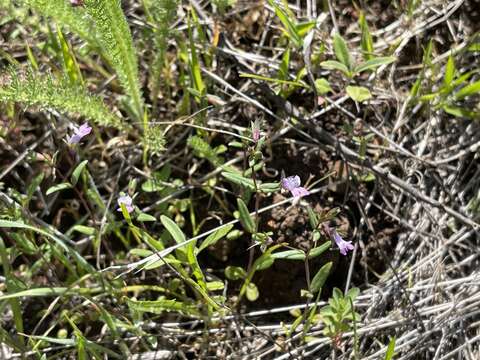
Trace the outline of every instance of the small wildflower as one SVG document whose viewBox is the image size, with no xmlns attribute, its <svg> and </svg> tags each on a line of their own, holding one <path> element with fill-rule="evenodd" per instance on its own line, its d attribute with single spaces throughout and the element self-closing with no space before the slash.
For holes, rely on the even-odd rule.
<svg viewBox="0 0 480 360">
<path fill-rule="evenodd" d="M 67 138 L 67 142 L 70 144 L 75 144 L 80 142 L 82 138 L 90 133 L 92 129 L 88 124 L 89 123 L 85 123 L 75 130 L 73 135 L 72 136 Z"/>
<path fill-rule="evenodd" d="M 121 204 L 124 204 L 128 213 L 131 213 L 134 209 L 133 202 L 132 198 L 128 195 L 123 195 L 118 198 L 117 202 L 119 206 L 120 207 L 116 210 L 122 212 Z"/>
<path fill-rule="evenodd" d="M 260 125 L 258 120 L 254 121 L 256 122 L 251 122 L 252 140 L 256 143 L 259 141 L 260 137 Z"/>
<path fill-rule="evenodd" d="M 294 175 L 296 176 L 284 177 L 281 180 L 281 185 L 283 189 L 290 191 L 292 195 L 296 198 L 299 198 L 303 196 L 309 195 L 310 193 L 308 190 L 303 187 L 300 186 L 301 183 L 300 178 L 298 175 Z"/>
<path fill-rule="evenodd" d="M 334 228 L 331 232 L 333 238 L 339 249 L 341 254 L 345 256 L 346 254 L 347 256 L 347 252 L 354 249 L 354 246 L 353 246 L 351 241 L 345 241 L 338 233 Z"/>
</svg>

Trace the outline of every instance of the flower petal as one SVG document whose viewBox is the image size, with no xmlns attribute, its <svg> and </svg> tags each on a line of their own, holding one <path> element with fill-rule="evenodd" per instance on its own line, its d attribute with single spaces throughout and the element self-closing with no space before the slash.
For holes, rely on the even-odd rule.
<svg viewBox="0 0 480 360">
<path fill-rule="evenodd" d="M 281 181 L 281 186 L 285 189 L 289 191 L 291 191 L 294 189 L 299 187 L 301 182 L 300 183 L 300 178 L 297 174 L 296 176 L 292 176 L 284 178 Z"/>
<path fill-rule="evenodd" d="M 291 192 L 294 197 L 297 198 L 304 196 L 306 196 L 310 194 L 310 192 L 306 189 L 302 187 L 297 187 L 293 189 L 292 188 Z"/>
</svg>

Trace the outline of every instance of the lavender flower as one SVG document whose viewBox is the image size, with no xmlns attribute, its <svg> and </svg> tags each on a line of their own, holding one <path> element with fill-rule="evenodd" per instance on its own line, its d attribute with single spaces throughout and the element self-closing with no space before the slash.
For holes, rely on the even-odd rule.
<svg viewBox="0 0 480 360">
<path fill-rule="evenodd" d="M 131 213 L 134 209 L 133 202 L 132 198 L 128 195 L 123 195 L 118 198 L 117 202 L 119 206 L 120 207 L 116 210 L 122 212 L 121 204 L 124 204 L 128 213 Z"/>
<path fill-rule="evenodd" d="M 303 196 L 309 195 L 310 193 L 308 190 L 303 187 L 300 186 L 301 183 L 300 178 L 298 175 L 294 175 L 296 176 L 284 177 L 281 180 L 281 185 L 283 189 L 290 191 L 292 195 L 296 198 L 299 198 Z"/>
<path fill-rule="evenodd" d="M 351 241 L 345 241 L 338 233 L 334 228 L 332 231 L 331 229 L 331 234 L 340 251 L 341 254 L 345 256 L 349 250 L 353 250 L 354 248 Z"/>
<path fill-rule="evenodd" d="M 254 121 L 256 122 L 251 122 L 252 140 L 256 143 L 259 141 L 260 137 L 260 125 L 258 120 Z"/>
<path fill-rule="evenodd" d="M 70 144 L 74 144 L 79 143 L 82 138 L 90 133 L 92 129 L 88 124 L 89 123 L 85 123 L 75 130 L 73 135 L 72 136 L 67 138 L 67 142 Z"/>
</svg>

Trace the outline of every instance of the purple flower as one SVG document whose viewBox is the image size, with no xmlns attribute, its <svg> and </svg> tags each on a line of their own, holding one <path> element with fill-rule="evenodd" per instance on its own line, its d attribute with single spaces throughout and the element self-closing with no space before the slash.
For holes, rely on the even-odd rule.
<svg viewBox="0 0 480 360">
<path fill-rule="evenodd" d="M 349 250 L 353 250 L 354 248 L 351 241 L 346 241 L 339 235 L 335 229 L 332 229 L 331 232 L 330 232 L 333 238 L 339 249 L 341 254 L 345 256 Z"/>
<path fill-rule="evenodd" d="M 134 209 L 133 202 L 132 198 L 128 195 L 123 195 L 118 198 L 117 202 L 119 206 L 120 207 L 116 210 L 122 212 L 121 204 L 124 204 L 128 213 L 131 213 Z"/>
<path fill-rule="evenodd" d="M 303 196 L 309 195 L 310 193 L 308 190 L 303 187 L 300 186 L 301 183 L 300 178 L 298 175 L 294 175 L 296 176 L 285 177 L 281 179 L 281 184 L 282 188 L 291 192 L 291 193 L 295 198 L 299 198 Z"/>
<path fill-rule="evenodd" d="M 260 125 L 258 120 L 254 121 L 256 122 L 251 122 L 252 138 L 255 143 L 256 143 L 259 141 L 260 137 Z"/>
<path fill-rule="evenodd" d="M 72 136 L 67 138 L 67 142 L 70 144 L 74 144 L 79 143 L 82 138 L 90 133 L 92 129 L 88 124 L 89 123 L 85 123 L 75 130 L 73 135 Z"/>
</svg>

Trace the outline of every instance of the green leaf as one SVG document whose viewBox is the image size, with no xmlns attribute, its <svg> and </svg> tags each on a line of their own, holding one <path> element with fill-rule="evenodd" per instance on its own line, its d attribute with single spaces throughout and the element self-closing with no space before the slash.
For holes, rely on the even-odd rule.
<svg viewBox="0 0 480 360">
<path fill-rule="evenodd" d="M 90 236 L 95 234 L 96 230 L 95 228 L 87 226 L 81 225 L 76 225 L 72 227 L 72 231 L 74 231 Z"/>
<path fill-rule="evenodd" d="M 192 304 L 187 304 L 183 302 L 175 300 L 170 300 L 164 299 L 152 301 L 136 301 L 125 297 L 130 308 L 136 311 L 146 312 L 151 313 L 157 314 L 161 314 L 165 312 L 175 312 L 194 317 L 199 317 L 200 315 L 199 311 L 196 305 Z"/>
<path fill-rule="evenodd" d="M 480 80 L 477 81 L 472 83 L 466 86 L 461 89 L 455 94 L 455 98 L 458 100 L 464 99 L 465 97 L 473 95 L 480 92 Z"/>
<path fill-rule="evenodd" d="M 305 260 L 306 256 L 306 254 L 303 250 L 293 249 L 295 250 L 280 251 L 282 252 L 273 253 L 272 256 L 275 259 L 297 260 Z"/>
<path fill-rule="evenodd" d="M 65 183 L 61 183 L 53 186 L 48 189 L 47 188 L 46 194 L 47 196 L 55 192 L 60 191 L 66 189 L 72 188 L 72 186 L 70 183 L 66 182 Z"/>
<path fill-rule="evenodd" d="M 100 97 L 89 94 L 83 88 L 71 84 L 68 78 L 57 79 L 48 74 L 42 75 L 31 72 L 21 75 L 23 73 L 19 69 L 12 67 L 7 72 L 2 74 L 5 80 L 0 87 L 0 102 L 7 102 L 11 101 L 24 104 L 27 106 L 37 106 L 44 109 L 53 109 L 74 116 L 82 116 L 103 126 L 112 126 L 122 130 L 126 127 L 121 119 L 112 113 L 104 104 Z"/>
<path fill-rule="evenodd" d="M 143 116 L 143 102 L 139 79 L 136 52 L 133 43 L 131 32 L 126 18 L 122 10 L 120 0 L 85 0 L 85 7 L 86 11 L 95 22 L 95 32 L 99 39 L 104 54 L 108 59 L 118 76 L 121 84 L 133 102 L 138 120 L 142 120 Z"/>
<path fill-rule="evenodd" d="M 279 69 L 277 77 L 282 80 L 286 80 L 289 78 L 289 74 L 290 54 L 290 48 L 287 48 L 282 57 L 282 60 Z"/>
<path fill-rule="evenodd" d="M 375 57 L 359 65 L 355 68 L 355 72 L 360 73 L 364 71 L 369 70 L 375 69 L 380 66 L 392 63 L 392 62 L 396 61 L 396 57 Z"/>
<path fill-rule="evenodd" d="M 280 190 L 280 183 L 278 182 L 274 182 L 276 183 L 261 183 L 258 187 L 261 192 L 268 193 L 276 192 Z M 258 183 L 257 184 L 258 186 Z"/>
<path fill-rule="evenodd" d="M 186 237 L 182 231 L 175 222 L 163 214 L 160 219 L 162 223 L 173 238 L 177 243 L 178 244 L 180 244 L 186 241 Z"/>
<path fill-rule="evenodd" d="M 372 98 L 372 96 L 370 92 L 367 88 L 359 86 L 347 86 L 346 91 L 347 93 L 354 101 L 361 102 L 365 101 L 371 98 Z"/>
<path fill-rule="evenodd" d="M 137 220 L 143 222 L 154 222 L 158 220 L 153 216 L 149 214 L 141 212 L 137 217 Z"/>
<path fill-rule="evenodd" d="M 455 74 L 455 64 L 452 55 L 450 55 L 447 62 L 445 69 L 444 81 L 444 85 L 448 87 L 452 85 L 451 84 L 454 78 Z"/>
<path fill-rule="evenodd" d="M 463 117 L 472 119 L 478 117 L 480 113 L 473 111 L 467 109 L 467 108 L 463 107 L 447 105 L 445 105 L 441 107 L 445 112 L 451 115 L 458 117 Z"/>
<path fill-rule="evenodd" d="M 259 80 L 276 83 L 279 84 L 283 84 L 290 85 L 298 87 L 308 88 L 310 87 L 306 84 L 302 82 L 296 81 L 292 81 L 279 79 L 271 78 L 259 75 L 248 73 L 240 73 L 240 77 L 246 78 L 250 78 L 254 79 Z"/>
<path fill-rule="evenodd" d="M 394 355 L 395 345 L 396 340 L 395 337 L 392 337 L 389 342 L 389 344 L 386 352 L 385 359 L 386 360 L 392 360 Z"/>
<path fill-rule="evenodd" d="M 245 270 L 243 268 L 234 266 L 227 266 L 225 269 L 225 275 L 229 280 L 233 280 L 233 281 L 242 279 L 246 278 L 247 274 Z"/>
<path fill-rule="evenodd" d="M 309 218 L 309 222 L 312 229 L 313 230 L 317 229 L 318 225 L 318 216 L 316 212 L 309 206 L 307 206 L 307 210 Z"/>
<path fill-rule="evenodd" d="M 45 173 L 41 172 L 41 173 L 34 177 L 34 178 L 29 185 L 27 189 L 27 195 L 25 200 L 22 200 L 23 207 L 28 207 L 28 205 L 33 197 L 35 191 L 40 188 L 39 187 L 44 178 Z"/>
<path fill-rule="evenodd" d="M 77 34 L 85 40 L 89 42 L 93 47 L 98 47 L 98 42 L 95 36 L 95 32 L 92 29 L 92 23 L 90 18 L 86 14 L 85 9 L 78 7 L 72 7 L 70 3 L 64 0 L 22 0 L 18 3 L 23 6 L 30 7 L 34 13 L 38 13 L 45 17 L 50 18 L 59 24 L 67 26 L 71 31 Z"/>
<path fill-rule="evenodd" d="M 252 233 L 252 234 L 256 232 L 256 228 L 254 220 L 251 216 L 247 207 L 243 200 L 241 198 L 237 198 L 237 205 L 239 210 L 240 216 L 240 221 L 242 225 L 247 232 Z"/>
<path fill-rule="evenodd" d="M 9 299 L 23 297 L 37 297 L 58 296 L 65 295 L 69 290 L 73 294 L 87 293 L 85 294 L 92 293 L 91 289 L 85 288 L 79 288 L 71 289 L 67 287 L 47 287 L 45 288 L 38 288 L 30 289 L 9 294 L 5 294 L 0 296 L 0 300 L 4 300 Z"/>
<path fill-rule="evenodd" d="M 266 256 L 262 256 L 256 264 L 256 269 L 257 271 L 264 270 L 272 266 L 274 262 L 275 259 L 273 258 L 271 254 L 267 254 Z"/>
<path fill-rule="evenodd" d="M 371 34 L 363 12 L 360 12 L 359 21 L 362 34 L 361 37 L 361 47 L 363 54 L 364 59 L 366 60 L 370 60 L 373 56 L 374 49 L 373 46 L 373 42 Z"/>
<path fill-rule="evenodd" d="M 54 235 L 53 235 L 46 231 L 33 226 L 16 221 L 0 220 L 0 228 L 18 228 L 33 231 L 46 237 L 51 239 L 62 249 L 67 253 L 72 255 L 76 260 L 79 267 L 88 271 L 94 271 L 93 267 L 75 250 L 66 245 L 61 239 Z"/>
<path fill-rule="evenodd" d="M 72 186 L 76 186 L 77 183 L 79 178 L 80 177 L 83 170 L 87 164 L 88 162 L 88 160 L 84 160 L 76 167 L 72 174 L 71 178 L 71 182 Z"/>
<path fill-rule="evenodd" d="M 355 287 L 350 289 L 349 289 L 347 293 L 346 292 L 345 297 L 349 297 L 352 301 L 352 302 L 356 299 L 360 292 L 360 289 Z"/>
<path fill-rule="evenodd" d="M 328 262 L 320 268 L 320 269 L 316 274 L 312 280 L 310 286 L 310 291 L 313 293 L 319 292 L 320 290 L 323 286 L 330 272 L 332 266 L 332 262 Z"/>
<path fill-rule="evenodd" d="M 310 21 L 297 23 L 295 26 L 297 35 L 298 34 L 301 38 L 303 38 L 307 35 L 309 31 L 315 27 L 316 23 L 317 22 L 314 20 Z"/>
<path fill-rule="evenodd" d="M 303 251 L 298 249 L 290 250 L 275 253 L 271 254 L 274 259 L 299 260 L 305 260 L 307 254 Z M 331 241 L 326 241 L 325 243 L 311 250 L 310 250 L 308 258 L 312 259 L 319 256 L 324 252 L 329 249 L 331 245 Z"/>
<path fill-rule="evenodd" d="M 269 4 L 274 8 L 275 13 L 282 23 L 285 29 L 285 32 L 290 39 L 295 45 L 298 48 L 302 47 L 302 39 L 298 32 L 294 22 L 289 18 L 294 16 L 292 13 L 288 14 L 288 11 L 285 11 L 278 6 L 273 0 L 268 0 Z"/>
<path fill-rule="evenodd" d="M 338 61 L 342 63 L 350 72 L 353 68 L 353 64 L 351 56 L 347 45 L 345 41 L 342 36 L 337 33 L 334 36 L 333 43 L 335 55 Z"/>
<path fill-rule="evenodd" d="M 211 281 L 213 282 L 208 282 L 207 281 L 206 286 L 208 290 L 209 291 L 216 291 L 223 290 L 225 286 L 223 282 L 221 281 Z"/>
<path fill-rule="evenodd" d="M 189 25 L 188 31 L 189 37 L 190 52 L 189 63 L 190 73 L 192 81 L 194 88 L 199 94 L 199 96 L 197 96 L 198 100 L 206 93 L 206 87 L 204 83 L 202 78 L 200 65 L 197 54 L 195 44 L 193 38 L 192 31 Z"/>
<path fill-rule="evenodd" d="M 333 60 L 328 60 L 320 63 L 320 66 L 326 69 L 331 70 L 338 70 L 342 72 L 346 75 L 350 77 L 351 75 L 351 73 L 349 69 L 343 64 L 337 61 Z"/>
<path fill-rule="evenodd" d="M 68 42 L 65 38 L 59 26 L 57 26 L 57 31 L 58 39 L 60 43 L 62 51 L 64 66 L 64 70 L 68 76 L 72 84 L 76 84 L 83 87 L 83 81 L 80 69 L 76 60 L 73 50 Z"/>
<path fill-rule="evenodd" d="M 253 180 L 244 177 L 240 174 L 229 172 L 222 172 L 221 175 L 231 182 L 244 187 L 253 191 L 255 190 L 255 188 Z"/>
<path fill-rule="evenodd" d="M 320 78 L 315 80 L 315 87 L 318 93 L 322 95 L 326 94 L 329 92 L 333 92 L 333 90 L 330 85 L 330 84 L 327 79 L 322 78 Z"/>
<path fill-rule="evenodd" d="M 253 302 L 257 300 L 259 296 L 259 292 L 257 286 L 253 283 L 251 282 L 247 285 L 246 290 L 246 296 L 249 301 Z"/>
<path fill-rule="evenodd" d="M 213 245 L 230 232 L 234 225 L 230 224 L 228 224 L 218 229 L 207 237 L 202 243 L 198 249 L 197 254 L 199 253 L 206 248 L 212 245 Z"/>
</svg>

